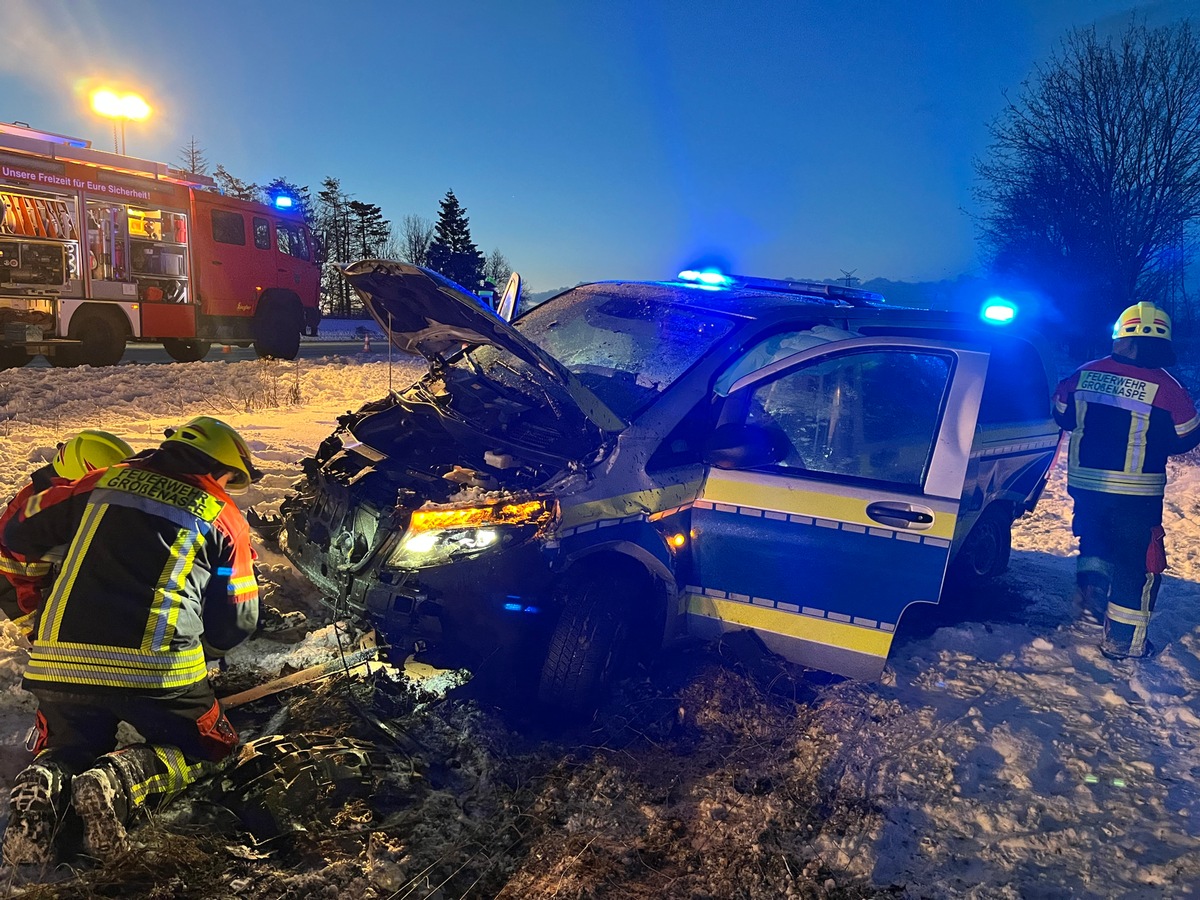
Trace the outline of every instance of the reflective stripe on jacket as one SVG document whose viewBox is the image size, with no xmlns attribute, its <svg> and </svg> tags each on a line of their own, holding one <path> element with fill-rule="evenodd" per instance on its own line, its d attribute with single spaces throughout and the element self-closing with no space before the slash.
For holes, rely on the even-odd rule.
<svg viewBox="0 0 1200 900">
<path fill-rule="evenodd" d="M 1136 366 L 1129 361 L 1111 356 L 1088 363 L 1058 384 L 1054 397 L 1054 416 L 1061 428 L 1072 432 L 1069 448 L 1068 479 L 1069 487 L 1132 496 L 1163 496 L 1166 483 L 1166 457 L 1187 451 L 1200 444 L 1200 417 L 1188 392 L 1166 370 Z"/>
<path fill-rule="evenodd" d="M 125 462 L 32 496 L 5 529 L 5 540 L 12 549 L 32 555 L 56 545 L 69 544 L 62 568 L 44 608 L 33 643 L 25 678 L 33 682 L 152 689 L 184 687 L 207 677 L 204 644 L 221 654 L 253 632 L 258 619 L 257 593 L 247 521 L 215 480 L 206 476 L 167 474 L 152 467 L 153 459 Z"/>
</svg>

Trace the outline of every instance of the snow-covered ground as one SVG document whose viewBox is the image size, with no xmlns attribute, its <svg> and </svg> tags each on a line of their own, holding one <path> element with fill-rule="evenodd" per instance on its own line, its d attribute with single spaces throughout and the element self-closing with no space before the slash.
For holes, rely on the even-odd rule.
<svg viewBox="0 0 1200 900">
<path fill-rule="evenodd" d="M 1011 569 L 992 592 L 972 604 L 990 611 L 901 628 L 884 682 L 867 687 L 837 685 L 822 694 L 818 713 L 794 737 L 796 743 L 834 742 L 825 759 L 836 759 L 841 794 L 856 793 L 865 803 L 859 824 L 810 842 L 823 870 L 835 873 L 888 897 L 1175 897 L 1200 891 L 1200 463 L 1173 464 L 1165 520 L 1170 566 L 1150 633 L 1161 654 L 1149 662 L 1111 662 L 1098 653 L 1099 630 L 1074 623 L 1070 606 L 1073 572 L 1070 508 L 1060 467 L 1037 511 L 1017 524 Z M 348 358 L 296 363 L 256 362 L 13 370 L 0 373 L 0 493 L 8 496 L 51 451 L 56 440 L 86 426 L 120 432 L 139 450 L 157 443 L 164 428 L 201 413 L 222 416 L 246 435 L 266 476 L 244 500 L 261 508 L 277 503 L 299 471 L 298 464 L 333 429 L 337 415 L 385 392 L 389 377 L 386 363 Z M 6 783 L 25 760 L 22 744 L 33 706 L 18 684 L 23 653 L 14 627 L 6 622 L 0 633 L 0 782 Z M 276 672 L 285 664 L 300 668 L 331 650 L 327 629 L 290 648 L 258 640 L 234 664 Z M 741 788 L 722 804 L 697 807 L 733 840 L 741 819 L 775 815 L 784 798 Z M 513 874 L 514 896 L 548 896 L 569 884 L 585 847 L 562 860 L 550 890 L 526 871 Z M 267 549 L 263 560 L 271 580 L 287 585 L 286 563 Z M 390 377 L 403 385 L 417 370 L 407 359 Z M 604 796 L 614 817 L 621 792 L 609 785 Z M 746 889 L 745 896 L 772 896 L 768 889 Z M 676 887 L 658 887 L 661 896 L 678 896 Z M 604 829 L 604 816 L 585 827 Z M 652 816 L 645 804 L 633 814 Z"/>
</svg>

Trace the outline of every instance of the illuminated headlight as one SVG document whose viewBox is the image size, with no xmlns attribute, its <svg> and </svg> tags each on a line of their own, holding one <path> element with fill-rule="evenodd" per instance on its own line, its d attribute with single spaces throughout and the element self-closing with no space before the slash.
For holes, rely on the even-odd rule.
<svg viewBox="0 0 1200 900">
<path fill-rule="evenodd" d="M 396 568 L 414 569 L 447 564 L 457 559 L 468 558 L 517 541 L 527 539 L 546 529 L 554 519 L 553 500 L 532 500 L 520 503 L 503 503 L 490 506 L 436 510 L 419 510 L 413 513 L 406 532 L 389 557 L 386 565 Z"/>
</svg>

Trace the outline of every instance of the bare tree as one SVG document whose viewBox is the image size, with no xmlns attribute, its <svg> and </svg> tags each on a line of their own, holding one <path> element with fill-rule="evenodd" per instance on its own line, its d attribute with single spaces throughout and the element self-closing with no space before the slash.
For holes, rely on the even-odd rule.
<svg viewBox="0 0 1200 900">
<path fill-rule="evenodd" d="M 484 278 L 490 280 L 501 291 L 513 271 L 511 265 L 503 253 L 496 247 L 485 259 L 483 271 Z"/>
<path fill-rule="evenodd" d="M 196 137 L 192 136 L 187 144 L 180 149 L 178 157 L 180 168 L 187 172 L 204 175 L 208 175 L 208 161 L 204 151 L 197 142 Z"/>
<path fill-rule="evenodd" d="M 1200 217 L 1200 44 L 1188 22 L 1152 30 L 1134 21 L 1117 40 L 1100 41 L 1094 29 L 1074 31 L 1065 38 L 1058 53 L 1039 67 L 991 127 L 993 142 L 988 160 L 976 163 L 981 185 L 976 193 L 989 209 L 981 220 L 981 238 L 997 271 L 1018 277 L 1039 288 L 1061 305 L 1066 321 L 1082 334 L 1099 334 L 1133 298 L 1170 301 L 1171 268 L 1177 268 L 1193 226 Z"/>
<path fill-rule="evenodd" d="M 414 265 L 426 266 L 428 262 L 428 251 L 433 239 L 435 226 L 429 219 L 413 214 L 408 214 L 402 218 L 398 238 L 399 249 L 401 259 Z"/>
</svg>

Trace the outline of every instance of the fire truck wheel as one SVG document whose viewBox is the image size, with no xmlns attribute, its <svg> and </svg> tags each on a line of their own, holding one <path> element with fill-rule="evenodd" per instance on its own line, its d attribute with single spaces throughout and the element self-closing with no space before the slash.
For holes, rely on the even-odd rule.
<svg viewBox="0 0 1200 900">
<path fill-rule="evenodd" d="M 0 370 L 6 369 L 23 367 L 28 362 L 30 358 L 28 354 L 23 348 L 17 347 L 0 347 Z"/>
<path fill-rule="evenodd" d="M 181 362 L 191 362 L 203 359 L 208 353 L 211 347 L 211 342 L 197 339 L 171 339 L 167 338 L 162 341 L 165 351 L 175 360 Z"/>
<path fill-rule="evenodd" d="M 65 366 L 83 364 L 98 367 L 115 365 L 125 353 L 126 334 L 123 326 L 111 313 L 81 310 L 72 318 L 68 334 L 71 338 L 82 342 L 76 351 L 63 356 Z"/>
<path fill-rule="evenodd" d="M 263 292 L 254 322 L 254 348 L 259 358 L 295 359 L 299 352 L 303 320 L 298 299 L 293 293 L 268 291 Z"/>
</svg>

